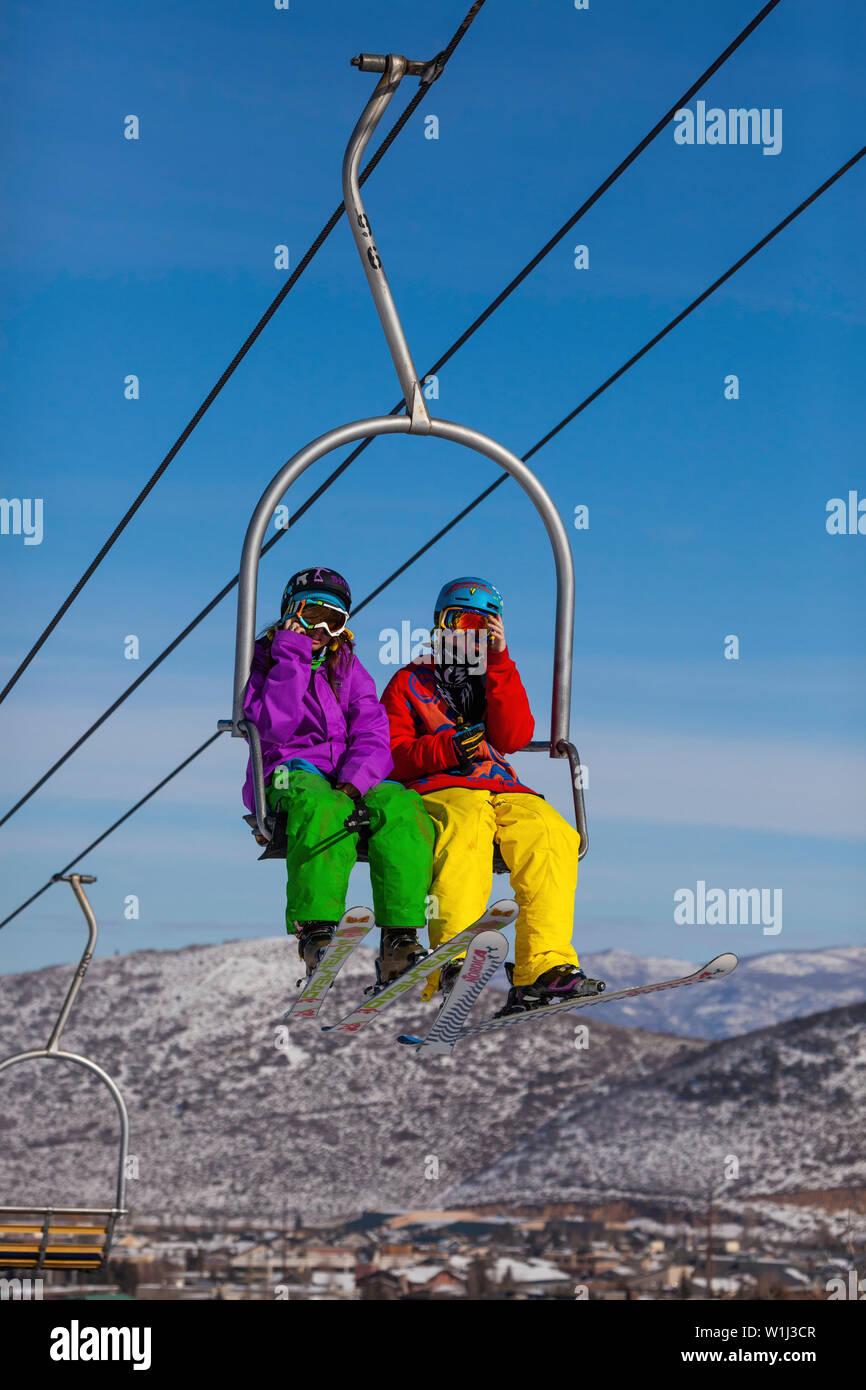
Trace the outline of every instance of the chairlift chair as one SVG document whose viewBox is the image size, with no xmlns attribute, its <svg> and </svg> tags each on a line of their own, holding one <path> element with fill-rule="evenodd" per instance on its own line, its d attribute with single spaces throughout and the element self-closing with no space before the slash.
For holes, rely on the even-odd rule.
<svg viewBox="0 0 866 1390">
<path fill-rule="evenodd" d="M 588 837 L 580 760 L 569 734 L 575 586 L 573 562 L 566 530 L 549 494 L 528 466 L 497 441 L 469 427 L 429 415 L 416 370 L 360 194 L 358 172 L 364 149 L 405 75 L 435 80 L 442 68 L 439 63 L 410 62 L 404 56 L 362 54 L 351 61 L 360 71 L 382 74 L 350 138 L 342 166 L 342 190 L 347 216 L 404 396 L 407 413 L 361 419 L 330 430 L 300 449 L 276 474 L 258 501 L 245 535 L 239 572 L 232 719 L 218 721 L 218 728 L 248 741 L 253 775 L 255 814 L 244 817 L 264 851 L 260 859 L 285 857 L 285 813 L 272 813 L 267 805 L 259 729 L 244 715 L 244 699 L 254 651 L 258 570 L 263 540 L 272 516 L 293 483 L 315 462 L 337 448 L 379 435 L 416 434 L 459 444 L 492 460 L 515 478 L 536 507 L 552 545 L 556 572 L 556 606 L 550 739 L 532 741 L 521 751 L 546 752 L 552 758 L 567 759 L 570 768 L 575 821 L 580 838 L 579 859 L 587 853 Z M 495 845 L 493 871 L 509 872 Z M 357 858 L 367 859 L 362 834 Z"/>
<path fill-rule="evenodd" d="M 97 882 L 93 876 L 74 873 L 69 875 L 54 875 L 52 880 L 69 882 L 88 923 L 88 939 L 46 1047 L 16 1054 L 0 1062 L 0 1073 L 20 1062 L 43 1059 L 71 1062 L 95 1074 L 108 1087 L 117 1108 L 120 1124 L 120 1140 L 114 1205 L 105 1207 L 10 1205 L 0 1205 L 0 1268 L 34 1270 L 55 1269 L 97 1270 L 103 1267 L 110 1253 L 116 1221 L 126 1215 L 125 1194 L 129 1125 L 125 1102 L 115 1082 L 101 1067 L 87 1057 L 59 1049 L 60 1038 L 93 955 L 97 936 L 97 922 L 82 885 Z"/>
</svg>

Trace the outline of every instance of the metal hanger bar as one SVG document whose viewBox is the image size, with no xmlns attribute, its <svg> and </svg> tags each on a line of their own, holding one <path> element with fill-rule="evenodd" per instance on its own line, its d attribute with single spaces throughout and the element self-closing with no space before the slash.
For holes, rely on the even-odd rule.
<svg viewBox="0 0 866 1390">
<path fill-rule="evenodd" d="M 129 1137 L 129 1119 L 124 1099 L 116 1084 L 104 1069 L 88 1058 L 81 1055 L 60 1050 L 59 1045 L 60 1038 L 93 955 L 97 936 L 97 921 L 81 884 L 96 883 L 96 877 L 85 874 L 74 873 L 67 875 L 57 874 L 52 877 L 54 882 L 64 881 L 70 884 L 88 925 L 88 939 L 46 1047 L 13 1055 L 0 1061 L 0 1073 L 19 1062 L 42 1059 L 68 1061 L 93 1073 L 108 1087 L 116 1105 L 120 1126 L 120 1142 L 117 1172 L 115 1210 L 122 1213 L 125 1202 L 126 1171 Z M 106 1240 L 106 1254 L 110 1245 L 110 1232 L 114 1230 L 112 1220 Z M 0 1211 L 16 1210 L 0 1207 Z"/>
<path fill-rule="evenodd" d="M 409 66 L 406 58 L 400 55 L 362 55 L 355 64 L 365 71 L 381 71 L 382 75 L 349 140 L 342 166 L 342 188 L 346 213 L 398 377 L 411 422 L 411 432 L 425 434 L 430 432 L 430 419 L 419 384 L 417 372 L 395 304 L 361 196 L 358 175 L 362 155 L 387 106 L 390 102 Z M 413 65 L 425 69 L 427 65 Z"/>
<path fill-rule="evenodd" d="M 4 1059 L 0 1064 L 0 1073 L 21 1062 L 44 1059 L 70 1062 L 95 1074 L 108 1088 L 115 1102 L 120 1124 L 120 1145 L 117 1171 L 115 1209 L 121 1214 L 125 1211 L 126 1166 L 129 1138 L 129 1121 L 126 1105 L 117 1085 L 104 1069 L 88 1058 L 81 1055 L 55 1049 L 50 1050 L 46 1048 L 27 1051 Z M 1 1207 L 0 1211 L 43 1210 L 39 1206 L 16 1207 Z M 104 1211 L 106 1208 L 52 1208 L 56 1211 Z"/>
<path fill-rule="evenodd" d="M 436 418 L 430 422 L 431 436 L 465 446 L 490 459 L 514 477 L 532 501 L 547 530 L 555 559 L 557 590 L 550 748 L 550 757 L 567 756 L 561 746 L 569 741 L 572 648 L 575 594 L 574 572 L 568 537 L 554 502 L 530 468 L 502 445 L 466 426 Z M 258 568 L 264 535 L 275 509 L 294 481 L 311 465 L 332 450 L 365 437 L 409 433 L 412 422 L 404 415 L 395 415 L 357 421 L 333 429 L 299 450 L 280 470 L 262 494 L 248 526 L 241 558 L 239 578 L 232 721 L 219 722 L 236 737 L 245 736 L 244 698 L 253 656 Z M 254 740 L 249 747 L 256 776 L 261 755 Z"/>
<path fill-rule="evenodd" d="M 97 925 L 94 913 L 81 886 L 82 883 L 92 883 L 97 881 L 93 876 L 74 873 L 69 875 L 53 875 L 53 881 L 64 881 L 70 884 L 83 913 L 88 926 L 88 939 L 57 1019 L 47 1045 L 47 1051 L 52 1052 L 57 1050 L 62 1032 L 74 1003 L 82 982 L 93 956 L 97 937 Z"/>
</svg>

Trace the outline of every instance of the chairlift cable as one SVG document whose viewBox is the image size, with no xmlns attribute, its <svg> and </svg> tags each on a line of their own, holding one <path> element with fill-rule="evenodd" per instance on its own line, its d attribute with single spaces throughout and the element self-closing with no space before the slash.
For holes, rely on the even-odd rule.
<svg viewBox="0 0 866 1390">
<path fill-rule="evenodd" d="M 711 285 L 625 364 L 522 456 L 524 461 L 531 457 L 643 356 L 754 256 L 866 155 L 865 144 L 856 153 Z M 375 589 L 353 608 L 354 614 L 363 608 L 502 484 L 508 475 L 504 475 L 492 483 Z M 107 837 L 221 736 L 222 730 L 209 738 L 102 834 L 69 862 L 61 872 L 69 872 L 74 865 Z M 49 880 L 0 923 L 0 928 L 5 926 L 49 888 L 53 880 Z M 262 548 L 262 555 L 283 534 L 279 533 Z M 237 582 L 237 577 L 224 589 L 226 594 Z"/>
<path fill-rule="evenodd" d="M 866 144 L 860 150 L 716 280 L 578 405 L 530 448 L 522 457 L 522 461 L 527 462 L 675 328 L 848 171 L 866 154 Z M 420 557 L 503 484 L 508 480 L 508 475 L 503 474 L 497 478 L 352 610 L 356 613 L 403 573 Z"/>
<path fill-rule="evenodd" d="M 679 99 L 621 163 L 585 201 L 573 215 L 446 351 L 422 376 L 426 377 L 441 369 L 490 317 L 658 135 L 673 116 L 727 60 L 781 0 L 771 0 Z M 237 574 L 214 597 L 99 717 L 0 819 L 1 828 L 102 725 L 231 591 L 238 579 Z M 292 514 L 286 527 L 277 532 L 262 549 L 262 556 L 293 527 L 373 441 L 371 437 L 360 442 Z M 486 497 L 492 489 L 487 489 L 407 562 L 400 573 Z M 365 180 L 387 147 L 387 140 L 368 165 L 359 182 Z M 445 63 L 462 35 L 460 30 L 437 61 Z M 405 408 L 402 397 L 388 413 L 396 415 Z M 23 671 L 23 665 L 0 696 L 0 702 Z M 464 23 L 467 27 L 479 7 L 474 5 Z M 386 139 L 392 141 L 398 129 L 399 121 Z M 44 638 L 44 634 L 27 659 L 31 660 Z M 541 447 L 540 443 L 524 457 L 524 461 Z M 340 220 L 342 204 L 332 220 Z M 503 475 L 492 487 L 497 487 L 506 480 Z M 588 404 L 588 400 L 577 408 L 576 414 Z M 408 119 L 411 103 L 403 116 Z M 280 294 L 289 292 L 290 282 Z M 366 602 L 383 588 L 383 583 Z M 312 258 L 316 247 L 306 254 Z M 276 299 L 268 314 L 278 305 Z"/>
<path fill-rule="evenodd" d="M 0 923 L 0 928 L 3 927 L 52 886 L 58 876 L 70 872 L 75 864 L 86 856 L 164 787 L 220 737 L 222 733 L 218 732 L 210 737 L 185 759 L 101 834 L 86 847 L 75 855 L 69 863 Z"/>
<path fill-rule="evenodd" d="M 778 4 L 781 0 L 769 0 L 764 6 L 716 59 L 677 100 L 607 178 L 595 190 L 576 211 L 510 282 L 436 363 L 428 370 L 434 374 L 449 360 L 575 226 L 661 133 L 679 110 L 684 107 L 745 41 Z"/>
<path fill-rule="evenodd" d="M 197 410 L 51 619 L 0 693 L 1 704 L 29 666 L 56 626 L 66 613 L 190 436 L 342 217 L 345 208 L 341 202 L 219 378 Z M 446 47 L 433 61 L 429 78 L 422 77 L 417 91 L 364 169 L 359 181 L 363 185 L 411 117 L 433 82 L 437 80 L 464 35 L 486 0 L 476 0 Z"/>
</svg>

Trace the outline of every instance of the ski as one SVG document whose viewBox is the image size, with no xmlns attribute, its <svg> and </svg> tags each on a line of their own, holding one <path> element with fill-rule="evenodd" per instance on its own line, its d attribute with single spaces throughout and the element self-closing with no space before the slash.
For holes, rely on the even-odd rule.
<svg viewBox="0 0 866 1390">
<path fill-rule="evenodd" d="M 397 1041 L 403 1044 L 414 1045 L 417 1053 L 449 1055 L 461 1034 L 461 1029 L 473 1006 L 495 971 L 505 960 L 508 948 L 507 939 L 498 931 L 493 930 L 479 933 L 468 948 L 466 958 L 459 975 L 425 1037 L 410 1035 L 400 1035 Z"/>
<path fill-rule="evenodd" d="M 427 955 L 393 981 L 375 992 L 362 1004 L 336 1024 L 325 1026 L 324 1030 L 356 1033 L 394 1002 L 468 947 L 480 933 L 508 925 L 517 917 L 518 907 L 512 900 L 502 900 L 490 906 L 479 920 Z"/>
<path fill-rule="evenodd" d="M 374 913 L 366 907 L 356 907 L 347 910 L 338 923 L 332 938 L 313 974 L 305 980 L 301 992 L 283 1017 L 283 1023 L 301 1018 L 314 1018 L 318 1013 L 328 991 L 348 958 L 375 925 Z"/>
<path fill-rule="evenodd" d="M 590 1006 L 638 996 L 642 994 L 680 987 L 725 977 L 737 967 L 738 959 L 734 953 L 723 953 L 692 974 L 667 981 L 643 985 L 615 991 L 598 993 L 539 1007 L 522 1013 L 516 1013 L 465 1027 L 461 1031 L 457 1040 L 491 1031 L 504 1026 L 510 1026 L 546 1018 L 561 1011 L 574 1011 Z"/>
</svg>

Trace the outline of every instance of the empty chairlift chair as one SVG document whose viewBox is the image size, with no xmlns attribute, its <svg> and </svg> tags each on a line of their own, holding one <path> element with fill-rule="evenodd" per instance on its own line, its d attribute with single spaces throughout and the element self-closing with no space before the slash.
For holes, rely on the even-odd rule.
<svg viewBox="0 0 866 1390">
<path fill-rule="evenodd" d="M 363 54 L 351 62 L 363 72 L 382 75 L 351 136 L 343 162 L 342 185 L 346 213 L 404 396 L 407 413 L 362 419 L 332 429 L 297 452 L 274 477 L 257 504 L 244 538 L 239 577 L 232 719 L 218 721 L 218 729 L 247 739 L 253 771 L 255 814 L 245 817 L 264 852 L 260 859 L 285 857 L 285 815 L 275 815 L 268 809 L 259 730 L 244 714 L 244 699 L 253 657 L 258 569 L 266 528 L 289 488 L 304 471 L 334 449 L 380 435 L 415 434 L 459 444 L 495 462 L 518 482 L 535 506 L 553 547 L 556 574 L 556 609 L 551 728 L 549 740 L 531 742 L 524 751 L 543 752 L 553 758 L 569 760 L 575 820 L 580 837 L 579 859 L 589 848 L 579 754 L 569 736 L 575 587 L 573 562 L 567 532 L 551 498 L 530 468 L 500 443 L 464 425 L 430 416 L 360 193 L 358 173 L 363 152 L 404 75 L 435 78 L 437 63 L 410 62 L 404 56 Z M 496 845 L 493 862 L 494 872 L 508 872 Z M 367 858 L 362 831 L 358 858 Z"/>
<path fill-rule="evenodd" d="M 100 1207 L 68 1206 L 0 1205 L 0 1269 L 41 1271 L 47 1269 L 99 1270 L 110 1254 L 116 1221 L 125 1215 L 125 1190 L 129 1124 L 126 1106 L 118 1087 L 108 1074 L 89 1058 L 59 1049 L 60 1038 L 87 969 L 93 956 L 97 933 L 95 916 L 81 885 L 96 882 L 92 876 L 72 874 L 67 876 L 55 875 L 53 880 L 69 882 L 88 923 L 88 940 L 46 1047 L 16 1054 L 0 1062 L 0 1073 L 20 1062 L 42 1059 L 70 1062 L 95 1074 L 109 1090 L 117 1108 L 120 1126 L 119 1151 L 114 1205 Z"/>
</svg>

